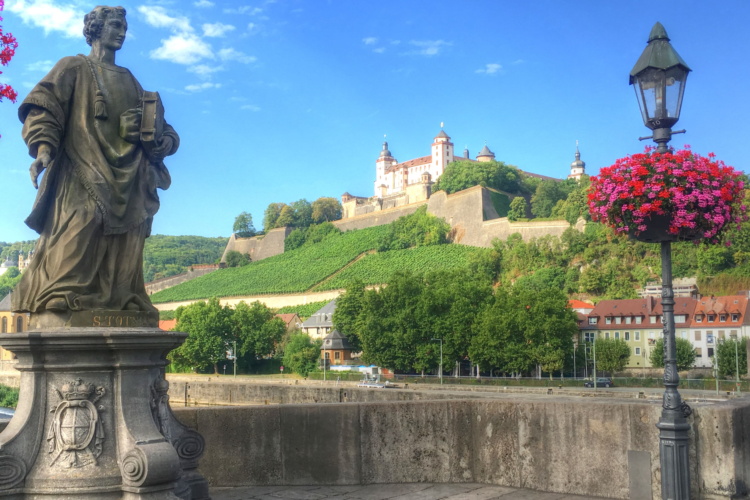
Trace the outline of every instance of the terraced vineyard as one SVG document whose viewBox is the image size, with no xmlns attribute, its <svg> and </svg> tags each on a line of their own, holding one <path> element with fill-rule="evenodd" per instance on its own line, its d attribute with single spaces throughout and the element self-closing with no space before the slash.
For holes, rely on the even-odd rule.
<svg viewBox="0 0 750 500">
<path fill-rule="evenodd" d="M 379 237 L 388 230 L 388 226 L 378 226 L 370 228 L 348 232 L 333 236 L 320 243 L 303 247 L 238 268 L 222 269 L 152 295 L 151 300 L 156 303 L 202 299 L 216 296 L 221 297 L 302 292 L 308 290 L 352 261 L 363 253 L 376 248 Z"/>
<path fill-rule="evenodd" d="M 468 263 L 471 256 L 488 250 L 456 244 L 428 246 L 371 254 L 366 256 L 347 267 L 328 280 L 315 287 L 312 291 L 320 291 L 345 288 L 352 279 L 359 279 L 366 285 L 374 285 L 386 282 L 393 272 L 399 270 L 410 271 L 416 274 L 424 273 L 430 271 L 450 270 L 465 267 Z"/>
</svg>

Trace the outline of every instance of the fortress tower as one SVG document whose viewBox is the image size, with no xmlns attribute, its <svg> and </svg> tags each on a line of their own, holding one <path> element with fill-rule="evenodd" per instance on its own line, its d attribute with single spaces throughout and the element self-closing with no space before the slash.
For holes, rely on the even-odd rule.
<svg viewBox="0 0 750 500">
<path fill-rule="evenodd" d="M 578 147 L 578 141 L 576 141 L 576 146 L 575 161 L 571 162 L 570 173 L 568 176 L 569 179 L 573 179 L 580 180 L 581 176 L 585 174 L 585 162 L 581 161 L 581 156 Z"/>
</svg>

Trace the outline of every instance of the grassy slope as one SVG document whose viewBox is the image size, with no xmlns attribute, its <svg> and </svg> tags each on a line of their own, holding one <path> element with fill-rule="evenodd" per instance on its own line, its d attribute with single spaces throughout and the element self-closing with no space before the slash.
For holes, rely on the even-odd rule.
<svg viewBox="0 0 750 500">
<path fill-rule="evenodd" d="M 307 246 L 239 268 L 223 269 L 150 296 L 153 302 L 158 303 L 208 298 L 215 296 L 220 297 L 330 290 L 345 287 L 351 279 L 359 279 L 368 285 L 384 283 L 395 270 L 406 270 L 419 273 L 429 270 L 452 269 L 465 266 L 470 256 L 486 250 L 454 244 L 433 246 L 379 253 L 366 253 L 376 247 L 378 238 L 386 226 L 347 232 L 317 244 Z"/>
</svg>

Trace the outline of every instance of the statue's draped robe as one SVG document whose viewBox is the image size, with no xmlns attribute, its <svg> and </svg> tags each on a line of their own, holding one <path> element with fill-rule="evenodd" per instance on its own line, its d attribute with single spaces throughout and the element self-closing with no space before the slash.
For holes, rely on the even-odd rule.
<svg viewBox="0 0 750 500">
<path fill-rule="evenodd" d="M 150 161 L 137 137 L 121 138 L 121 119 L 128 121 L 128 111 L 141 106 L 142 87 L 127 69 L 94 61 L 83 56 L 63 58 L 30 93 L 19 108 L 19 116 L 23 124 L 23 135 L 32 156 L 36 157 L 39 144 L 47 143 L 53 147 L 54 161 L 43 177 L 32 211 L 25 223 L 40 234 L 32 261 L 12 295 L 14 311 L 42 312 L 50 299 L 64 298 L 70 310 L 127 309 L 154 310 L 144 288 L 142 268 L 143 245 L 150 232 L 152 218 L 160 206 L 156 188 L 167 189 L 170 182 L 169 175 L 161 160 Z M 171 155 L 178 148 L 179 140 L 173 129 L 165 123 L 164 134 L 172 139 Z M 102 103 L 97 103 L 97 90 L 104 102 L 107 119 L 96 118 Z"/>
</svg>

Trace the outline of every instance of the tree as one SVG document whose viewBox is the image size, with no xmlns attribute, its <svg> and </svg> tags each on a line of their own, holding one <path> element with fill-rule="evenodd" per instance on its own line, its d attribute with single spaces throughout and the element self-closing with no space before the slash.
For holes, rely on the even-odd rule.
<svg viewBox="0 0 750 500">
<path fill-rule="evenodd" d="M 15 51 L 18 46 L 16 38 L 10 33 L 4 33 L 1 24 L 0 27 L 0 64 L 6 67 L 15 54 Z M 5 98 L 15 103 L 17 98 L 17 93 L 10 85 L 0 83 L 0 102 Z M 4 7 L 4 0 L 0 0 L 0 11 L 2 11 Z M 0 21 L 2 21 L 3 17 L 0 17 Z M 3 73 L 0 70 L 0 75 Z"/>
<path fill-rule="evenodd" d="M 696 354 L 693 346 L 689 340 L 678 337 L 675 340 L 677 370 L 682 371 L 687 370 L 693 367 L 696 358 Z M 664 339 L 660 338 L 656 342 L 650 354 L 650 362 L 653 368 L 664 368 Z M 734 354 L 732 351 L 732 360 L 734 360 Z M 734 367 L 732 367 L 732 373 L 734 373 Z"/>
<path fill-rule="evenodd" d="M 596 363 L 596 368 L 612 374 L 623 370 L 629 360 L 631 354 L 631 350 L 626 341 L 619 339 L 597 339 L 594 344 Z"/>
<path fill-rule="evenodd" d="M 747 350 L 746 352 L 747 339 L 744 338 L 739 341 L 731 339 L 717 343 L 715 354 L 718 364 L 719 377 L 736 377 L 737 365 L 739 365 L 739 372 L 741 376 L 747 374 Z"/>
<path fill-rule="evenodd" d="M 251 260 L 248 254 L 244 254 L 237 251 L 232 250 L 227 253 L 225 259 L 227 266 L 231 268 L 238 267 L 242 267 L 249 264 Z"/>
<path fill-rule="evenodd" d="M 401 217 L 389 225 L 387 230 L 382 236 L 378 246 L 378 251 L 393 250 L 447 243 L 447 236 L 450 230 L 450 225 L 443 219 L 427 213 L 427 206 L 423 205 L 412 214 Z"/>
<path fill-rule="evenodd" d="M 20 281 L 21 277 L 21 273 L 17 267 L 10 267 L 4 274 L 0 275 L 0 300 L 12 291 L 16 284 Z"/>
<path fill-rule="evenodd" d="M 333 316 L 333 324 L 336 329 L 349 340 L 355 351 L 361 350 L 361 338 L 365 333 L 366 323 L 365 300 L 365 286 L 361 281 L 355 280 L 349 284 L 345 293 L 341 294 L 336 300 L 336 306 Z"/>
<path fill-rule="evenodd" d="M 311 225 L 313 221 L 313 209 L 310 202 L 303 198 L 294 202 L 289 205 L 293 212 L 292 221 L 291 225 L 295 227 L 307 227 Z"/>
<path fill-rule="evenodd" d="M 278 223 L 278 219 L 280 215 L 283 208 L 287 206 L 285 203 L 270 203 L 266 209 L 264 213 L 263 226 L 265 232 L 280 226 Z"/>
<path fill-rule="evenodd" d="M 233 231 L 237 237 L 251 237 L 255 235 L 255 229 L 253 225 L 252 214 L 243 211 L 236 217 L 233 226 Z"/>
<path fill-rule="evenodd" d="M 177 319 L 176 329 L 189 334 L 184 344 L 170 353 L 169 358 L 179 364 L 190 367 L 196 372 L 213 366 L 214 373 L 218 373 L 218 362 L 225 358 L 232 325 L 231 319 L 232 313 L 231 309 L 221 306 L 218 298 L 213 298 L 206 302 L 197 302 L 187 306 L 178 307 L 175 314 Z"/>
<path fill-rule="evenodd" d="M 274 227 L 278 227 L 295 226 L 295 213 L 293 208 L 288 205 L 284 205 L 281 210 L 277 219 Z"/>
<path fill-rule="evenodd" d="M 316 369 L 317 363 L 320 356 L 320 352 L 322 341 L 320 340 L 313 341 L 309 336 L 303 333 L 293 333 L 284 347 L 284 352 L 282 360 L 283 366 L 287 369 L 304 377 Z"/>
<path fill-rule="evenodd" d="M 434 186 L 434 191 L 443 190 L 449 194 L 478 185 L 512 193 L 519 193 L 524 192 L 521 172 L 515 167 L 498 161 L 482 162 L 478 163 L 470 161 L 459 160 L 449 164 Z"/>
<path fill-rule="evenodd" d="M 516 221 L 522 218 L 526 218 L 526 214 L 527 206 L 526 200 L 521 196 L 517 196 L 511 201 L 510 206 L 508 213 L 508 219 L 511 221 Z"/>
<path fill-rule="evenodd" d="M 244 357 L 250 361 L 261 358 L 271 356 L 286 330 L 286 325 L 282 319 L 275 317 L 274 313 L 262 303 L 256 301 L 249 305 L 242 301 L 235 306 L 231 319 L 232 325 L 231 340 L 237 342 L 238 355 Z"/>
<path fill-rule="evenodd" d="M 531 198 L 531 211 L 534 216 L 544 218 L 549 217 L 558 201 L 566 199 L 568 193 L 562 182 L 544 179 L 539 183 L 534 194 Z"/>
<path fill-rule="evenodd" d="M 312 203 L 312 219 L 313 223 L 318 223 L 335 221 L 341 219 L 342 213 L 342 206 L 338 199 L 329 197 L 320 197 Z"/>
</svg>

